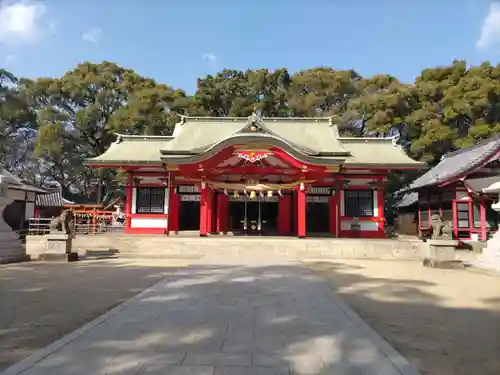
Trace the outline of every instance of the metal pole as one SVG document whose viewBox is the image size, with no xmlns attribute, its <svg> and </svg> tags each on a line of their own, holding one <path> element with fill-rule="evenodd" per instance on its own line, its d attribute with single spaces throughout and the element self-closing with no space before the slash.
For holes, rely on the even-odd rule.
<svg viewBox="0 0 500 375">
<path fill-rule="evenodd" d="M 246 234 L 247 228 L 247 198 L 245 195 L 245 201 L 244 201 L 245 206 L 244 215 L 244 220 L 243 224 L 244 226 L 243 228 Z"/>
<path fill-rule="evenodd" d="M 262 231 L 261 211 L 261 199 L 259 196 L 258 201 L 258 228 L 260 235 Z"/>
</svg>

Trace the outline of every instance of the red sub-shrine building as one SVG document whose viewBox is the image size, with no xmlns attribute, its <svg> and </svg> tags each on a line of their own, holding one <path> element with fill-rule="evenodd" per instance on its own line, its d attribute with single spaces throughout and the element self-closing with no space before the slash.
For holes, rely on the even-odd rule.
<svg viewBox="0 0 500 375">
<path fill-rule="evenodd" d="M 388 172 L 397 169 L 404 170 L 422 168 L 423 164 L 408 157 L 392 138 L 352 138 L 340 137 L 337 128 L 330 118 L 262 118 L 254 114 L 248 118 L 184 117 L 176 125 L 172 136 L 145 136 L 117 135 L 117 140 L 101 155 L 86 162 L 92 168 L 118 168 L 127 172 L 126 197 L 126 234 L 177 234 L 183 231 L 197 231 L 201 237 L 212 234 L 251 234 L 270 235 L 351 237 L 384 238 L 384 181 Z"/>
</svg>

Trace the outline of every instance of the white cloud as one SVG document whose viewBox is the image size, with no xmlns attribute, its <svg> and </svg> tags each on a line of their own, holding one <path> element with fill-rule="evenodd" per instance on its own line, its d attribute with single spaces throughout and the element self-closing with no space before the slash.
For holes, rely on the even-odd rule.
<svg viewBox="0 0 500 375">
<path fill-rule="evenodd" d="M 55 34 L 57 30 L 57 26 L 56 22 L 52 21 L 48 23 L 48 29 L 51 34 Z"/>
<path fill-rule="evenodd" d="M 85 41 L 96 44 L 100 41 L 102 34 L 102 30 L 100 27 L 96 27 L 82 34 L 82 40 Z"/>
<path fill-rule="evenodd" d="M 7 54 L 4 59 L 4 63 L 8 66 L 9 66 L 13 65 L 16 61 L 16 57 L 12 54 Z"/>
<path fill-rule="evenodd" d="M 217 57 L 215 54 L 211 53 L 206 53 L 202 55 L 202 61 L 208 62 L 208 64 L 213 65 L 217 62 Z"/>
<path fill-rule="evenodd" d="M 480 37 L 476 43 L 476 47 L 480 50 L 486 50 L 497 44 L 500 44 L 500 2 L 493 2 L 490 6 L 488 13 L 484 19 L 482 25 Z"/>
<path fill-rule="evenodd" d="M 46 8 L 44 4 L 34 1 L 23 0 L 14 2 L 0 2 L 0 42 L 16 44 L 33 42 L 43 35 L 44 31 L 44 26 L 42 22 L 42 18 L 46 12 Z"/>
</svg>

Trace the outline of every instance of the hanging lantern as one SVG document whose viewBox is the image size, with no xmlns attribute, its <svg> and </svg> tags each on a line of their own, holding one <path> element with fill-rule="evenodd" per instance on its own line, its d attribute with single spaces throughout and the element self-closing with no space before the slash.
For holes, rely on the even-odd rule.
<svg viewBox="0 0 500 375">
<path fill-rule="evenodd" d="M 233 193 L 233 197 L 236 198 L 240 197 L 239 196 L 239 195 L 238 191 L 234 191 Z"/>
<path fill-rule="evenodd" d="M 256 192 L 255 191 L 251 191 L 250 193 L 250 197 L 251 199 L 255 199 L 256 197 Z"/>
<path fill-rule="evenodd" d="M 261 198 L 264 198 L 264 193 L 263 192 L 259 192 L 261 193 L 259 194 Z"/>
<path fill-rule="evenodd" d="M 228 192 L 226 188 L 224 188 L 224 194 L 227 195 L 228 195 Z"/>
<path fill-rule="evenodd" d="M 273 196 L 273 191 L 269 190 L 268 192 L 267 190 L 267 197 L 270 198 Z"/>
<path fill-rule="evenodd" d="M 278 194 L 281 198 L 283 195 L 281 191 L 281 189 L 278 190 Z"/>
</svg>

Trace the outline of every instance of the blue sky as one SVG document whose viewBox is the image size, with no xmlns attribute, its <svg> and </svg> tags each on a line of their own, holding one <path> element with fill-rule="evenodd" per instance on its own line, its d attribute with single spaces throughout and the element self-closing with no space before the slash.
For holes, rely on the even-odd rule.
<svg viewBox="0 0 500 375">
<path fill-rule="evenodd" d="M 379 73 L 389 73 L 409 83 L 423 68 L 448 64 L 455 58 L 477 64 L 487 59 L 496 64 L 500 57 L 500 3 L 484 0 L 117 0 L 47 0 L 38 2 L 27 0 L 0 0 L 0 67 L 7 68 L 19 76 L 59 76 L 84 61 L 112 61 L 174 87 L 182 88 L 191 93 L 195 90 L 197 78 L 224 68 L 246 69 L 263 67 L 273 69 L 286 66 L 292 72 L 321 65 L 340 69 L 352 68 L 367 76 Z"/>
</svg>

